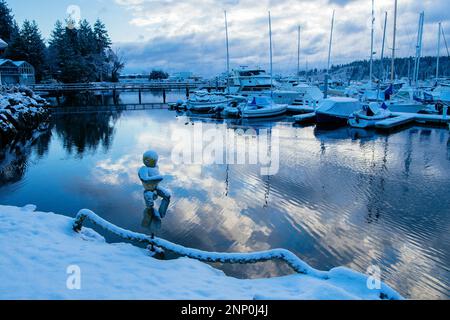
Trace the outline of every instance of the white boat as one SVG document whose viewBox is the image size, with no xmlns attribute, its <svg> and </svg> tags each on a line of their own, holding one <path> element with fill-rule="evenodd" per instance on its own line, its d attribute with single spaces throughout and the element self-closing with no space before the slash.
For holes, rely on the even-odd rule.
<svg viewBox="0 0 450 320">
<path fill-rule="evenodd" d="M 418 113 L 429 112 L 433 112 L 434 107 L 417 100 L 425 100 L 423 92 L 412 87 L 408 86 L 404 86 L 389 100 L 385 101 L 385 102 L 389 109 L 393 112 Z"/>
<path fill-rule="evenodd" d="M 351 98 L 337 97 L 332 97 L 322 101 L 316 111 L 316 120 L 319 125 L 347 125 L 349 119 L 352 114 L 362 109 L 362 105 L 360 101 L 356 99 Z"/>
<path fill-rule="evenodd" d="M 201 112 L 209 112 L 214 110 L 219 107 L 225 108 L 228 104 L 228 100 L 225 96 L 217 94 L 211 93 L 206 92 L 208 91 L 198 91 L 186 102 L 188 111 Z"/>
<path fill-rule="evenodd" d="M 274 103 L 270 98 L 266 97 L 253 97 L 252 102 L 247 104 L 242 108 L 241 113 L 243 118 L 255 118 L 272 117 L 282 115 L 287 112 L 287 105 L 282 105 Z"/>
<path fill-rule="evenodd" d="M 301 94 L 296 90 L 289 88 L 277 88 L 270 75 L 264 69 L 258 68 L 250 68 L 246 66 L 242 66 L 237 69 L 233 70 L 232 75 L 230 78 L 230 83 L 229 90 L 230 94 L 237 94 L 251 98 L 254 97 L 259 97 L 270 96 L 276 104 L 292 104 L 301 97 Z"/>
<path fill-rule="evenodd" d="M 371 103 L 368 105 L 364 105 L 362 110 L 353 113 L 349 118 L 348 123 L 351 127 L 358 128 L 370 128 L 375 126 L 376 122 L 389 118 L 392 115 L 384 102 L 381 106 L 377 103 Z"/>
</svg>

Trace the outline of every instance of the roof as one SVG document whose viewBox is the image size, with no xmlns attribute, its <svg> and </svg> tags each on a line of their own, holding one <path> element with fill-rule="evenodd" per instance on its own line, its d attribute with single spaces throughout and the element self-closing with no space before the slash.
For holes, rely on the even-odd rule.
<svg viewBox="0 0 450 320">
<path fill-rule="evenodd" d="M 10 64 L 15 65 L 13 61 L 8 59 L 0 59 L 0 66 L 2 66 L 9 63 Z"/>
<path fill-rule="evenodd" d="M 24 61 L 12 61 L 15 65 L 19 67 L 23 65 L 24 64 L 28 64 L 28 62 Z"/>
<path fill-rule="evenodd" d="M 0 38 L 0 50 L 3 50 L 7 48 L 8 46 L 8 44 Z"/>
</svg>

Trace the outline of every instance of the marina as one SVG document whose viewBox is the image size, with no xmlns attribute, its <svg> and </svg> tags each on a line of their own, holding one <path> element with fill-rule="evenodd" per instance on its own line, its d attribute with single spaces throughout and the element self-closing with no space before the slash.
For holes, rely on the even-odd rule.
<svg viewBox="0 0 450 320">
<path fill-rule="evenodd" d="M 450 52 L 447 40 L 450 20 L 444 0 L 432 2 L 386 0 L 297 2 L 286 0 L 252 3 L 240 1 L 111 1 L 107 11 L 102 3 L 76 0 L 62 11 L 48 0 L 24 6 L 16 0 L 0 0 L 0 252 L 0 299 L 87 300 L 135 299 L 262 300 L 449 300 L 450 272 Z M 211 316 L 223 311 L 213 307 L 204 313 Z M 189 305 L 181 314 L 200 312 Z M 263 314 L 272 316 L 269 303 Z"/>
</svg>

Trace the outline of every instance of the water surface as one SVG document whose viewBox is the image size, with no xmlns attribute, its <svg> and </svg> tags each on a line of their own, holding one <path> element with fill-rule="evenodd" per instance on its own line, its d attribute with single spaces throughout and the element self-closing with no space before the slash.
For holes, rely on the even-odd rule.
<svg viewBox="0 0 450 320">
<path fill-rule="evenodd" d="M 172 204 L 158 236 L 188 246 L 211 251 L 244 252 L 274 248 L 287 248 L 315 267 L 324 270 L 343 265 L 364 273 L 371 264 L 381 267 L 382 279 L 408 298 L 425 299 L 435 298 L 448 299 L 450 252 L 450 197 L 450 138 L 448 130 L 414 127 L 388 136 L 345 128 L 331 131 L 320 130 L 313 127 L 295 127 L 286 119 L 250 123 L 216 122 L 198 118 L 177 117 L 175 113 L 163 110 L 57 116 L 53 120 L 51 130 L 32 143 L 18 148 L 3 150 L 0 156 L 0 204 L 22 206 L 31 203 L 37 205 L 39 211 L 50 211 L 73 216 L 82 208 L 89 208 L 116 225 L 139 232 L 150 232 L 142 225 L 144 204 L 142 187 L 137 176 L 143 151 L 154 149 L 160 153 L 160 170 L 166 177 L 163 184 L 173 192 Z M 174 131 L 180 128 L 192 132 L 201 125 L 205 129 L 225 126 L 227 130 L 247 129 L 276 131 L 280 136 L 280 170 L 274 177 L 261 176 L 259 165 L 174 165 L 170 159 L 174 144 L 171 138 Z M 262 263 L 250 266 L 218 266 L 232 276 L 256 278 L 288 274 L 289 270 L 277 263 Z"/>
</svg>

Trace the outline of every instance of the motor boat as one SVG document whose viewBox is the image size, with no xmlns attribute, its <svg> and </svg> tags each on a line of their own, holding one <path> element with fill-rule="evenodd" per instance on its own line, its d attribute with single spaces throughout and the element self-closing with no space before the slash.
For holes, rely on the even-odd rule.
<svg viewBox="0 0 450 320">
<path fill-rule="evenodd" d="M 377 122 L 391 117 L 391 113 L 388 109 L 386 103 L 381 104 L 373 102 L 367 105 L 364 105 L 362 109 L 358 111 L 353 113 L 348 120 L 348 124 L 352 127 L 357 128 L 369 128 L 374 127 Z"/>
<path fill-rule="evenodd" d="M 242 118 L 255 118 L 272 117 L 276 116 L 281 115 L 287 112 L 287 105 L 282 105 L 274 103 L 272 99 L 268 97 L 253 97 L 251 102 L 246 104 L 241 110 Z"/>
<path fill-rule="evenodd" d="M 349 119 L 351 115 L 358 111 L 362 109 L 362 105 L 360 101 L 356 99 L 351 98 L 339 97 L 332 97 L 322 101 L 316 111 L 316 118 L 317 124 L 322 125 L 332 125 L 336 126 L 347 125 Z"/>
<path fill-rule="evenodd" d="M 404 86 L 394 95 L 392 96 L 390 100 L 386 100 L 385 102 L 389 109 L 393 112 L 416 113 L 431 113 L 435 112 L 434 104 L 426 98 L 426 96 L 423 91 L 414 88 L 409 86 Z"/>
<path fill-rule="evenodd" d="M 226 107 L 229 101 L 226 96 L 219 94 L 214 93 L 210 93 L 206 91 L 196 91 L 194 95 L 190 97 L 186 104 L 187 106 L 187 110 L 195 112 L 210 112 L 214 110 L 218 107 Z"/>
</svg>

